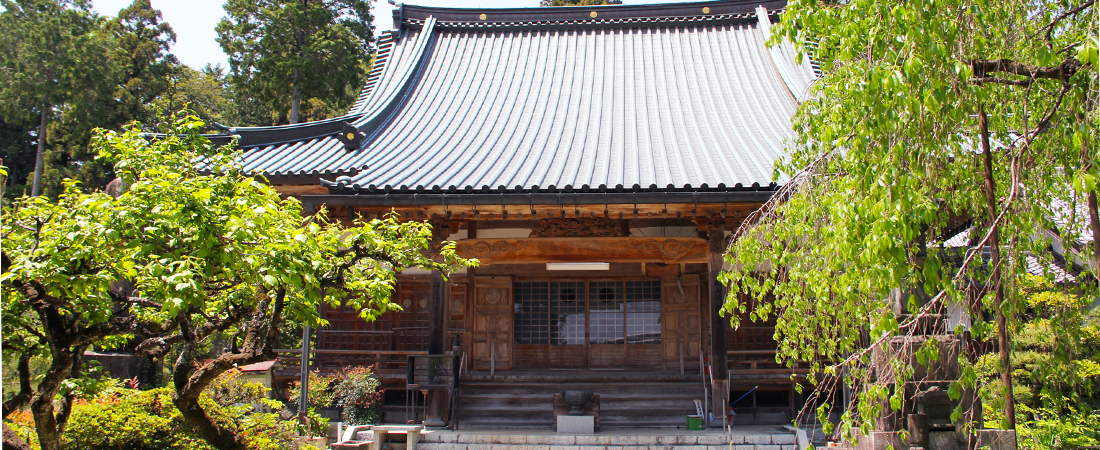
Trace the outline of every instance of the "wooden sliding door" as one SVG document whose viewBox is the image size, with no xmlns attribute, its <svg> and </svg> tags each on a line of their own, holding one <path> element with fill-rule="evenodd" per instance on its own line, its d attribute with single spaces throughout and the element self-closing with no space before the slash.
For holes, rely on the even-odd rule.
<svg viewBox="0 0 1100 450">
<path fill-rule="evenodd" d="M 656 280 L 534 280 L 514 282 L 514 362 L 517 369 L 587 369 L 661 368 L 663 364 L 661 341 L 661 283 Z"/>
<path fill-rule="evenodd" d="M 471 331 L 473 368 L 479 370 L 507 370 L 512 368 L 513 317 L 512 282 L 510 277 L 476 277 L 472 327 Z"/>
<path fill-rule="evenodd" d="M 663 361 L 666 369 L 679 369 L 682 360 L 685 370 L 698 370 L 699 355 L 702 350 L 702 334 L 701 307 L 699 294 L 700 288 L 698 275 L 684 275 L 680 277 L 667 277 L 662 283 L 663 294 L 664 298 L 662 316 Z"/>
<path fill-rule="evenodd" d="M 586 310 L 585 285 L 584 281 L 561 281 L 550 283 L 549 358 L 550 366 L 556 368 L 587 368 L 588 356 L 588 345 L 586 341 L 587 319 Z"/>
</svg>

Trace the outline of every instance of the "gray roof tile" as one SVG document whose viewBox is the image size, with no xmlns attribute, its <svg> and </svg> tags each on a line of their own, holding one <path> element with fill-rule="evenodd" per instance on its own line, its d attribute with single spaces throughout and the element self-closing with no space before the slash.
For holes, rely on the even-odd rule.
<svg viewBox="0 0 1100 450">
<path fill-rule="evenodd" d="M 806 65 L 784 60 L 792 55 L 789 48 L 769 48 L 763 43 L 772 15 L 767 9 L 753 10 L 757 3 L 711 2 L 618 13 L 621 17 L 592 20 L 491 22 L 445 19 L 469 15 L 468 10 L 421 8 L 406 11 L 401 33 L 385 32 L 380 40 L 378 64 L 349 115 L 328 122 L 351 122 L 367 135 L 360 149 L 349 151 L 331 135 L 247 147 L 243 158 L 247 169 L 270 174 L 356 172 L 345 186 L 480 189 L 540 189 L 607 185 L 667 189 L 769 184 L 774 164 L 792 133 L 790 119 L 814 72 Z M 705 4 L 724 16 L 673 17 L 661 22 L 647 20 L 671 12 L 698 10 Z M 523 19 L 537 16 L 531 10 L 484 10 L 488 15 Z M 239 129 L 240 135 L 269 129 Z"/>
</svg>

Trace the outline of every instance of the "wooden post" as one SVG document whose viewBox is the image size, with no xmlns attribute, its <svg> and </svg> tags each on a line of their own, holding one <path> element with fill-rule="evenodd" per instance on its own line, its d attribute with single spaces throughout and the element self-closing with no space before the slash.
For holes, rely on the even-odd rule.
<svg viewBox="0 0 1100 450">
<path fill-rule="evenodd" d="M 444 353 L 444 343 L 446 337 L 444 308 L 444 292 L 445 288 L 442 276 L 438 271 L 432 273 L 430 284 L 430 303 L 429 326 L 429 340 L 428 353 L 432 355 L 440 355 Z"/>
<path fill-rule="evenodd" d="M 444 324 L 445 320 L 443 308 L 445 286 L 440 272 L 433 272 L 431 278 L 430 293 L 429 337 L 428 354 L 433 355 L 444 355 L 444 344 L 446 333 Z M 447 390 L 426 390 L 426 399 L 424 407 L 426 411 L 423 425 L 427 427 L 443 427 L 446 423 L 441 419 L 445 408 L 444 401 Z"/>
<path fill-rule="evenodd" d="M 309 370 L 310 342 L 311 331 L 309 324 L 303 327 L 301 351 L 300 371 L 300 395 L 298 408 L 299 412 L 299 419 L 305 424 L 309 406 L 308 395 Z"/>
<path fill-rule="evenodd" d="M 725 416 L 729 401 L 728 396 L 729 388 L 727 351 L 727 319 L 719 314 L 725 302 L 727 292 L 726 287 L 717 279 L 722 269 L 725 246 L 724 233 L 720 230 L 712 230 L 709 234 L 709 283 L 711 327 L 711 368 L 713 380 L 713 412 L 716 418 Z"/>
</svg>

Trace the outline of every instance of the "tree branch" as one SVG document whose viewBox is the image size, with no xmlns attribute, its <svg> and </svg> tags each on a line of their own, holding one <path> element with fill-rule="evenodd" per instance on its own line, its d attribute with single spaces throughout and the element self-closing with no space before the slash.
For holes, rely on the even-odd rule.
<svg viewBox="0 0 1100 450">
<path fill-rule="evenodd" d="M 1036 66 L 1005 58 L 989 60 L 977 59 L 968 61 L 972 68 L 976 79 L 987 78 L 989 74 L 998 72 L 1027 77 L 1031 81 L 1039 79 L 1050 79 L 1068 82 L 1082 65 L 1075 57 L 1067 57 L 1062 63 L 1056 66 L 1048 67 Z"/>
<path fill-rule="evenodd" d="M 24 408 L 29 404 L 34 392 L 34 390 L 31 384 L 29 363 L 30 359 L 30 351 L 26 350 L 20 353 L 17 369 L 19 381 L 19 392 L 13 397 L 2 404 L 2 417 L 5 421 L 10 414 L 17 410 Z"/>
<path fill-rule="evenodd" d="M 1087 9 L 1095 4 L 1095 0 L 1089 0 L 1077 7 L 1069 10 L 1057 16 L 1047 25 L 1043 27 L 1045 34 L 1045 38 L 1047 42 L 1052 42 L 1052 34 L 1058 23 L 1067 18 L 1078 14 Z"/>
<path fill-rule="evenodd" d="M 973 78 L 972 82 L 976 84 L 982 84 L 989 83 L 1002 84 L 1023 87 L 1031 86 L 1035 80 L 1030 78 L 1022 80 L 1016 80 L 999 77 L 987 76 L 985 77 Z"/>
</svg>

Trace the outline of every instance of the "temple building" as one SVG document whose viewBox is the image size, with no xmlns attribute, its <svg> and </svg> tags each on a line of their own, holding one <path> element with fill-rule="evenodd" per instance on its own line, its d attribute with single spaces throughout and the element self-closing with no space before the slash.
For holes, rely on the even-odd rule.
<svg viewBox="0 0 1100 450">
<path fill-rule="evenodd" d="M 335 219 L 374 218 L 395 210 L 405 220 L 430 221 L 439 240 L 454 240 L 461 256 L 480 259 L 481 266 L 448 277 L 414 270 L 401 273 L 393 301 L 403 308 L 368 324 L 355 311 L 324 309 L 329 327 L 319 330 L 310 369 L 330 370 L 351 364 L 374 364 L 389 391 L 386 421 L 403 422 L 407 369 L 408 355 L 454 354 L 460 385 L 453 402 L 436 413 L 461 426 L 543 427 L 553 423 L 554 393 L 573 388 L 597 393 L 602 427 L 676 426 L 704 400 L 717 427 L 724 423 L 789 423 L 802 401 L 794 389 L 799 370 L 775 365 L 773 324 L 748 322 L 735 331 L 718 312 L 728 291 L 717 279 L 731 232 L 778 189 L 773 166 L 793 137 L 791 118 L 816 74 L 808 62 L 799 63 L 790 44 L 766 45 L 784 0 L 514 9 L 456 9 L 401 5 L 394 10 L 393 29 L 381 32 L 374 66 L 357 102 L 343 117 L 298 125 L 229 129 L 243 150 L 244 168 L 264 176 L 280 193 L 301 199 L 308 213 L 324 209 Z M 289 351 L 278 374 L 293 376 L 300 369 Z"/>
</svg>

